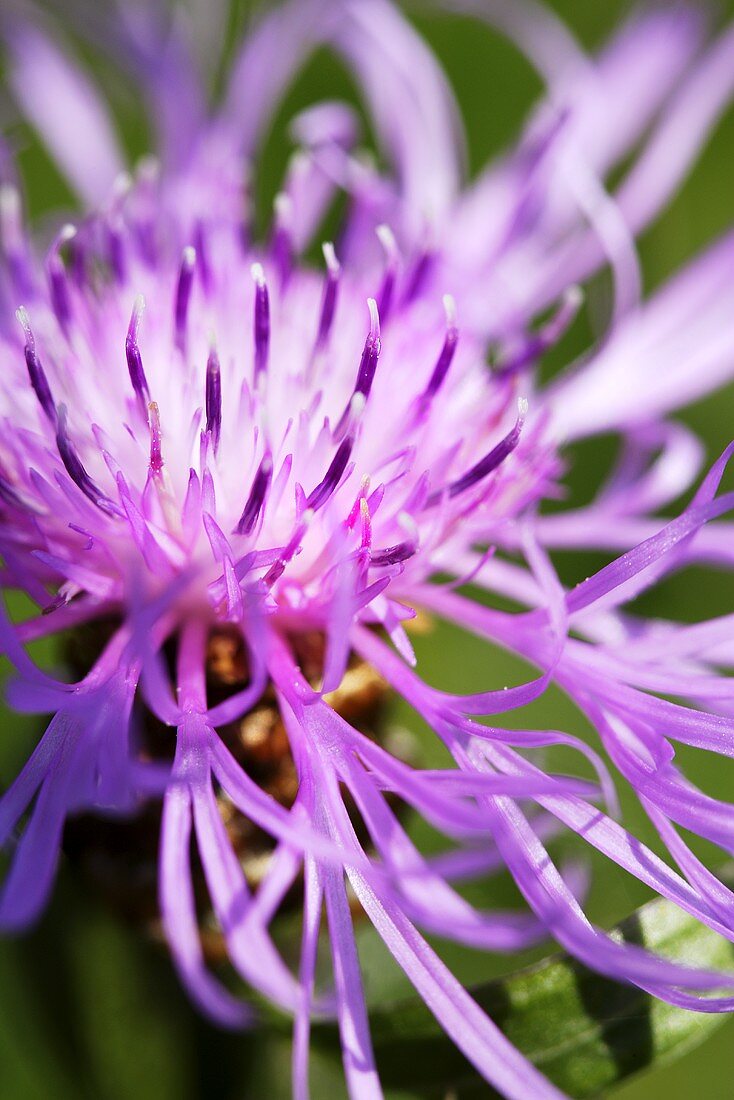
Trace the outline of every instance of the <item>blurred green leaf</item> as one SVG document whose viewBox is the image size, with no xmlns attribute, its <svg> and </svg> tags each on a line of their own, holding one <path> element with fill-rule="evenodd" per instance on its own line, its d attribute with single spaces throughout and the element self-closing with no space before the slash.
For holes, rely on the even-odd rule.
<svg viewBox="0 0 734 1100">
<path fill-rule="evenodd" d="M 77 935 L 68 945 L 78 1027 L 86 1047 L 86 1067 L 91 1078 L 93 1095 L 112 1100 L 181 1100 L 190 1094 L 189 1087 L 192 1075 L 191 1046 L 187 1013 L 180 997 L 169 997 L 168 983 L 156 981 L 159 960 L 151 958 L 154 950 L 109 914 L 88 906 L 79 910 Z"/>
<path fill-rule="evenodd" d="M 471 992 L 516 1047 L 570 1097 L 598 1097 L 615 1084 L 640 1071 L 673 1059 L 699 1043 L 724 1021 L 721 1015 L 685 1011 L 653 999 L 637 988 L 613 982 L 589 970 L 567 956 L 556 956 L 501 980 L 484 983 Z M 416 999 L 371 1013 L 371 1023 L 377 1060 L 385 1089 L 413 1097 L 467 1100 L 494 1095 L 436 1023 L 424 1004 Z M 616 929 L 614 935 L 691 966 L 731 971 L 734 960 L 734 947 L 665 900 L 656 900 L 643 907 Z M 334 1035 L 323 1027 L 316 1032 L 317 1042 L 325 1046 L 334 1045 Z"/>
<path fill-rule="evenodd" d="M 36 1000 L 28 985 L 28 979 L 19 954 L 8 941 L 0 941 L 0 1014 L 2 1021 L 0 1028 L 0 1064 L 2 1075 L 2 1094 L 12 1100 L 22 1097 L 26 1100 L 73 1100 L 79 1095 L 59 1053 L 52 1033 L 45 1045 L 44 1056 L 39 1058 L 39 1033 L 52 1030 L 50 1022 L 39 1019 Z"/>
<path fill-rule="evenodd" d="M 0 1091 L 3 1100 L 190 1100 L 199 1093 L 196 1083 L 199 1056 L 196 1045 L 197 1018 L 183 996 L 164 952 L 144 939 L 63 875 L 48 915 L 28 936 L 0 941 Z"/>
</svg>

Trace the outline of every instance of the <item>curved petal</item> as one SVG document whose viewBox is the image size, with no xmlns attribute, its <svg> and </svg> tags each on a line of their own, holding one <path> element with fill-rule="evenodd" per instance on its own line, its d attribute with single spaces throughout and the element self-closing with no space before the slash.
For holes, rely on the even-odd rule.
<svg viewBox="0 0 734 1100">
<path fill-rule="evenodd" d="M 86 204 L 95 207 L 110 197 L 114 182 L 124 168 L 124 159 L 109 115 L 90 79 L 74 64 L 36 27 L 23 24 L 12 27 L 7 35 L 10 58 L 9 78 L 17 101 L 42 138 L 73 187 Z"/>
</svg>

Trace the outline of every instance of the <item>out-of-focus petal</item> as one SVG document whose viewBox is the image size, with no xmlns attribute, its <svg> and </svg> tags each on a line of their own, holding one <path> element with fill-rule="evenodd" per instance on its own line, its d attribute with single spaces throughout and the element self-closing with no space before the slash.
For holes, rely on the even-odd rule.
<svg viewBox="0 0 734 1100">
<path fill-rule="evenodd" d="M 218 115 L 218 124 L 235 139 L 237 148 L 246 156 L 252 155 L 283 93 L 308 55 L 325 36 L 330 25 L 329 6 L 324 0 L 289 0 L 277 5 L 256 22 L 232 66 L 223 103 Z"/>
<path fill-rule="evenodd" d="M 433 55 L 393 5 L 385 0 L 348 0 L 344 5 L 344 18 L 334 22 L 334 39 L 355 70 L 367 96 L 378 137 L 397 168 L 403 202 L 411 215 L 424 219 L 428 227 L 446 211 L 454 198 L 460 182 L 462 141 L 458 111 L 446 80 Z"/>
<path fill-rule="evenodd" d="M 734 93 L 734 24 L 716 40 L 685 82 L 680 86 L 642 154 L 619 188 L 617 199 L 628 222 L 637 230 L 643 227 L 665 204 L 679 185 Z"/>
<path fill-rule="evenodd" d="M 29 119 L 41 136 L 75 190 L 86 203 L 95 206 L 108 198 L 115 180 L 124 167 L 124 159 L 109 115 L 101 98 L 88 77 L 38 29 L 25 24 L 13 27 L 7 37 L 10 60 L 9 78 L 16 98 Z"/>
<path fill-rule="evenodd" d="M 722 239 L 663 287 L 642 309 L 617 328 L 602 350 L 577 372 L 559 381 L 550 396 L 555 427 L 561 437 L 571 439 L 611 429 L 623 429 L 650 421 L 707 394 L 734 376 L 734 233 Z"/>
</svg>

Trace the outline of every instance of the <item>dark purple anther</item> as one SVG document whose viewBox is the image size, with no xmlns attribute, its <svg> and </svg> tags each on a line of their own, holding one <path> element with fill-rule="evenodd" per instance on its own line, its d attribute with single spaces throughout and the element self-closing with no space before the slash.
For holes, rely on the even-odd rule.
<svg viewBox="0 0 734 1100">
<path fill-rule="evenodd" d="M 556 311 L 540 329 L 526 340 L 519 350 L 496 365 L 495 373 L 501 376 L 513 376 L 535 363 L 546 351 L 559 341 L 578 313 L 583 297 L 580 287 L 572 286 L 564 294 Z"/>
<path fill-rule="evenodd" d="M 58 255 L 53 254 L 48 257 L 46 266 L 49 285 L 49 292 L 52 308 L 60 328 L 65 334 L 68 330 L 71 312 L 67 279 L 63 263 Z"/>
<path fill-rule="evenodd" d="M 70 269 L 74 282 L 77 287 L 82 289 L 87 287 L 87 251 L 78 233 L 71 239 L 69 247 L 70 257 Z"/>
<path fill-rule="evenodd" d="M 522 430 L 527 409 L 527 402 L 522 398 L 519 403 L 519 412 L 517 420 L 514 426 L 506 436 L 485 456 L 460 478 L 448 487 L 448 494 L 450 498 L 454 497 L 478 483 L 499 467 L 512 452 L 518 444 Z M 429 504 L 435 503 L 441 494 L 434 494 L 429 500 Z"/>
<path fill-rule="evenodd" d="M 135 300 L 126 338 L 125 347 L 128 368 L 133 389 L 142 407 L 146 410 L 150 400 L 150 393 L 138 345 L 138 337 L 139 327 L 145 303 L 141 294 Z"/>
<path fill-rule="evenodd" d="M 370 298 L 367 302 L 370 314 L 370 329 L 366 338 L 360 362 L 354 391 L 343 412 L 334 431 L 335 440 L 341 439 L 347 431 L 353 427 L 355 420 L 361 416 L 370 393 L 381 348 L 379 312 L 375 300 Z"/>
<path fill-rule="evenodd" d="M 272 565 L 263 579 L 264 588 L 271 588 L 282 575 L 290 561 L 300 552 L 301 541 L 313 517 L 313 513 L 306 512 L 302 517 L 301 522 L 286 546 L 282 554 Z"/>
<path fill-rule="evenodd" d="M 67 334 L 71 318 L 71 304 L 69 290 L 69 284 L 65 266 L 59 254 L 61 247 L 76 235 L 76 228 L 70 225 L 65 225 L 57 236 L 49 252 L 46 265 L 49 284 L 49 289 L 51 304 L 58 323 L 63 332 Z"/>
<path fill-rule="evenodd" d="M 422 289 L 429 272 L 435 261 L 435 251 L 431 248 L 427 248 L 418 255 L 407 278 L 407 283 L 404 294 L 404 301 L 408 303 L 414 300 Z"/>
<path fill-rule="evenodd" d="M 194 247 L 188 246 L 183 251 L 182 258 L 176 290 L 174 309 L 174 339 L 177 347 L 183 352 L 185 348 L 188 311 L 192 291 L 196 260 L 196 253 Z"/>
<path fill-rule="evenodd" d="M 261 512 L 272 478 L 273 462 L 270 454 L 266 453 L 261 461 L 260 465 L 254 479 L 250 493 L 241 517 L 235 530 L 237 534 L 242 535 L 250 534 Z"/>
<path fill-rule="evenodd" d="M 24 228 L 21 197 L 17 188 L 11 183 L 1 183 L 0 188 L 0 240 L 15 293 L 24 298 L 33 296 L 36 288 L 32 262 Z"/>
<path fill-rule="evenodd" d="M 85 469 L 67 433 L 67 411 L 65 405 L 59 404 L 58 411 L 56 441 L 60 457 L 69 476 L 89 500 L 108 514 L 115 511 L 113 502 L 104 495 Z"/>
<path fill-rule="evenodd" d="M 24 307 L 20 307 L 17 311 L 16 315 L 24 331 L 25 337 L 25 357 L 29 378 L 33 389 L 44 413 L 50 422 L 55 426 L 57 418 L 56 408 L 46 376 L 37 352 L 34 338 L 27 313 Z"/>
<path fill-rule="evenodd" d="M 370 393 L 375 374 L 381 347 L 379 314 L 375 300 L 370 298 L 368 304 L 370 315 L 370 329 L 365 342 L 358 372 L 355 388 L 355 393 L 360 393 L 367 399 Z"/>
<path fill-rule="evenodd" d="M 215 454 L 218 449 L 221 432 L 221 414 L 222 410 L 221 395 L 221 377 L 219 360 L 216 349 L 212 347 L 207 363 L 205 397 L 206 413 L 206 429 L 210 434 Z"/>
<path fill-rule="evenodd" d="M 254 346 L 255 350 L 254 369 L 256 382 L 266 370 L 268 358 L 270 334 L 270 319 L 269 296 L 263 269 L 259 263 L 254 263 L 251 268 L 252 276 L 255 282 L 254 327 Z"/>
<path fill-rule="evenodd" d="M 340 267 L 333 245 L 327 242 L 323 246 L 323 253 L 326 264 L 327 270 L 322 299 L 320 316 L 315 349 L 320 350 L 326 345 L 333 322 L 336 306 L 339 285 Z"/>
<path fill-rule="evenodd" d="M 150 455 L 149 466 L 152 473 L 156 476 L 160 475 L 163 469 L 162 446 L 162 437 L 159 408 L 157 402 L 150 402 L 148 407 L 149 417 L 150 439 Z"/>
<path fill-rule="evenodd" d="M 194 230 L 194 238 L 198 269 L 202 286 L 206 295 L 209 294 L 212 288 L 212 277 L 211 266 L 209 260 L 209 251 L 205 228 L 202 219 L 197 219 Z"/>
<path fill-rule="evenodd" d="M 416 552 L 417 547 L 416 543 L 405 541 L 371 554 L 370 561 L 371 565 L 376 566 L 388 566 L 398 564 L 412 557 Z"/>
<path fill-rule="evenodd" d="M 386 267 L 381 286 L 377 295 L 378 311 L 383 323 L 387 320 L 394 296 L 399 264 L 399 251 L 393 234 L 387 225 L 380 225 L 376 230 L 378 238 L 386 255 Z"/>
<path fill-rule="evenodd" d="M 454 300 L 450 295 L 444 295 L 447 327 L 444 343 L 433 372 L 423 395 L 423 399 L 430 399 L 438 392 L 447 374 L 454 356 L 458 340 L 458 330 L 456 326 L 456 320 Z"/>
<path fill-rule="evenodd" d="M 124 240 L 127 234 L 122 212 L 125 203 L 133 187 L 133 181 L 127 173 L 122 172 L 115 181 L 113 191 L 113 203 L 103 223 L 105 251 L 110 270 L 117 284 L 124 284 L 127 280 L 127 260 Z"/>
<path fill-rule="evenodd" d="M 274 203 L 274 229 L 271 247 L 271 251 L 280 286 L 285 287 L 291 274 L 293 265 L 292 204 L 290 197 L 286 193 L 281 193 L 276 196 Z"/>
<path fill-rule="evenodd" d="M 126 280 L 127 272 L 122 232 L 117 220 L 110 219 L 106 226 L 106 248 L 109 265 L 115 280 L 122 285 Z"/>
<path fill-rule="evenodd" d="M 352 452 L 355 439 L 351 436 L 347 436 L 339 446 L 325 475 L 321 482 L 316 486 L 307 499 L 307 507 L 316 512 L 326 501 L 336 489 L 343 475 Z"/>
<path fill-rule="evenodd" d="M 417 526 L 411 516 L 403 511 L 398 517 L 398 522 L 408 537 L 399 543 L 371 553 L 370 561 L 373 566 L 389 566 L 399 564 L 413 556 L 417 551 L 419 543 L 419 535 Z"/>
</svg>

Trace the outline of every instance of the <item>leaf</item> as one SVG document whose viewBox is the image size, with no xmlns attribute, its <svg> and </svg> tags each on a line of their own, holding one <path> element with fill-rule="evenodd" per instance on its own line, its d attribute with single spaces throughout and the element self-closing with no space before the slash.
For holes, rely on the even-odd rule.
<svg viewBox="0 0 734 1100">
<path fill-rule="evenodd" d="M 0 1028 L 0 1075 L 2 1082 L 2 1095 L 10 1100 L 21 1097 L 25 1100 L 77 1100 L 79 1093 L 75 1086 L 74 1079 L 59 1050 L 58 1036 L 54 1030 L 52 1017 L 38 1010 L 38 1005 L 14 944 L 8 941 L 0 941 L 0 1016 L 3 1024 Z"/>
<path fill-rule="evenodd" d="M 165 957 L 99 905 L 92 904 L 83 897 L 74 899 L 74 936 L 63 939 L 69 976 L 69 990 L 85 1075 L 89 1078 L 91 1095 L 109 1100 L 186 1100 L 194 1094 L 191 1084 L 194 1073 L 192 1014 L 182 996 Z"/>
<path fill-rule="evenodd" d="M 162 1100 L 188 1100 L 198 1094 L 196 1076 L 204 1057 L 198 1047 L 199 1019 L 184 998 L 165 954 L 126 926 L 77 881 L 62 873 L 48 914 L 26 936 L 0 940 L 0 1090 L 2 1100 Z"/>
<path fill-rule="evenodd" d="M 636 1072 L 673 1059 L 703 1040 L 727 1018 L 723 1015 L 687 1012 L 656 1000 L 638 989 L 600 976 L 562 954 L 499 980 L 474 987 L 472 995 L 520 1051 L 570 1097 L 595 1097 Z M 413 1097 L 461 1100 L 478 1100 L 496 1095 L 448 1039 L 423 1003 L 415 999 L 371 1012 L 371 1025 L 379 1071 L 385 1089 Z M 644 906 L 620 925 L 613 935 L 689 965 L 725 970 L 733 968 L 734 946 L 662 898 Z M 333 1034 L 323 1027 L 315 1029 L 314 1041 L 330 1045 L 335 1042 Z"/>
</svg>

